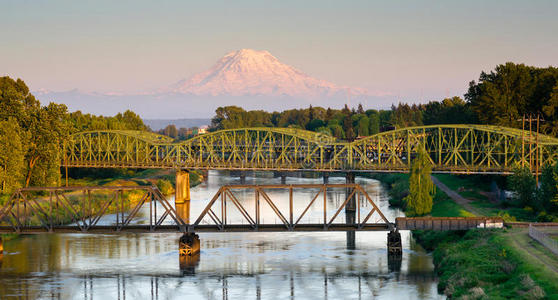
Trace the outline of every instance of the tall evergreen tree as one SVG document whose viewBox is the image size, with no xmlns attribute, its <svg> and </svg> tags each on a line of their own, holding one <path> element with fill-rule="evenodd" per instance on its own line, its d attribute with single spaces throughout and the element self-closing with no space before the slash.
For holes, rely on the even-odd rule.
<svg viewBox="0 0 558 300">
<path fill-rule="evenodd" d="M 424 150 L 417 152 L 417 157 L 412 161 L 411 168 L 411 172 L 409 182 L 409 195 L 404 198 L 406 205 L 406 213 L 410 216 L 421 216 L 430 213 L 432 209 L 433 199 L 435 192 L 435 187 L 431 179 L 431 165 L 427 154 Z"/>
</svg>

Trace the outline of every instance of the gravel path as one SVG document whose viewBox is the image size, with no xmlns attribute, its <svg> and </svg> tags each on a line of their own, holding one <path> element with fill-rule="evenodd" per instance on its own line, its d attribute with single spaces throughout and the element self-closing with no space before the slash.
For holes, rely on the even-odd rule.
<svg viewBox="0 0 558 300">
<path fill-rule="evenodd" d="M 482 216 L 482 213 L 480 212 L 470 204 L 471 201 L 458 194 L 458 193 L 451 189 L 434 176 L 430 176 L 434 184 L 445 193 L 452 199 L 457 203 L 461 205 L 464 209 L 477 216 Z"/>
</svg>

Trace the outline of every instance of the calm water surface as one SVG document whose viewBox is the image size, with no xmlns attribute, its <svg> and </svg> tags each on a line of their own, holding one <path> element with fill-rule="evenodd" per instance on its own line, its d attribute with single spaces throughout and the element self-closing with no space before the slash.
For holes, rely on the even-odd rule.
<svg viewBox="0 0 558 300">
<path fill-rule="evenodd" d="M 386 246 L 387 232 L 356 232 L 355 247 L 348 246 L 347 234 L 343 232 L 289 233 L 201 233 L 201 255 L 192 261 L 180 262 L 178 252 L 178 234 L 82 235 L 76 234 L 59 234 L 30 236 L 6 242 L 0 272 L 0 298 L 47 299 L 236 299 L 444 299 L 437 293 L 435 276 L 431 257 L 412 240 L 408 232 L 402 231 L 404 257 L 399 263 L 388 260 Z M 239 183 L 239 179 L 222 172 L 212 171 L 208 181 L 192 189 L 192 216 L 196 217 L 222 185 Z M 403 213 L 388 207 L 387 194 L 376 180 L 357 178 L 357 182 L 363 186 L 390 221 Z M 273 178 L 271 173 L 258 173 L 256 177 L 247 177 L 247 183 L 267 184 L 280 183 L 280 178 Z M 281 208 L 288 207 L 288 190 L 275 190 L 267 193 Z M 304 207 L 316 193 L 311 190 L 295 193 L 295 206 Z M 302 221 L 316 223 L 323 214 L 319 205 L 314 205 Z M 333 207 L 343 200 L 345 191 L 341 189 L 328 194 L 328 206 Z M 237 197 L 248 210 L 253 207 L 253 194 L 238 192 Z M 322 179 L 287 177 L 287 183 L 322 183 Z M 262 222 L 279 222 L 269 209 L 262 211 Z M 141 223 L 148 219 L 148 211 L 144 211 L 134 222 Z M 343 177 L 330 177 L 330 183 L 345 183 Z M 232 214 L 228 222 L 240 222 L 240 216 Z M 111 223 L 112 217 L 108 216 L 102 222 Z M 368 209 L 363 203 L 363 210 Z"/>
</svg>

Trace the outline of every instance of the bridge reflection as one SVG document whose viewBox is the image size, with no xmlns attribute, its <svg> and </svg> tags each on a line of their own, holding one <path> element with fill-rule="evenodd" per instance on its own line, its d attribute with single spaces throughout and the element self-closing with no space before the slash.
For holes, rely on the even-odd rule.
<svg viewBox="0 0 558 300">
<path fill-rule="evenodd" d="M 325 273 L 313 275 L 311 278 L 292 272 L 281 277 L 281 282 L 274 282 L 275 278 L 270 278 L 264 275 L 215 275 L 198 277 L 196 281 L 187 280 L 183 277 L 163 276 L 150 276 L 134 277 L 123 274 L 113 274 L 106 276 L 85 275 L 80 277 L 71 279 L 72 288 L 59 283 L 69 279 L 64 277 L 52 278 L 44 285 L 51 285 L 47 291 L 41 291 L 32 280 L 35 277 L 21 278 L 19 282 L 14 282 L 8 287 L 0 287 L 0 298 L 35 299 L 41 298 L 56 299 L 82 299 L 86 300 L 99 299 L 167 299 L 180 298 L 184 295 L 194 297 L 198 299 L 270 299 L 270 290 L 277 291 L 274 299 L 344 299 L 343 295 L 352 295 L 356 299 L 369 299 L 380 294 L 394 281 L 404 281 L 417 286 L 417 297 L 433 294 L 432 285 L 437 280 L 433 273 L 419 273 L 407 274 L 403 273 L 342 275 Z M 4 276 L 0 280 L 6 280 Z"/>
<path fill-rule="evenodd" d="M 345 250 L 347 257 L 336 258 L 337 252 L 328 253 L 327 247 L 310 256 L 332 255 L 327 258 L 319 257 L 312 261 L 273 258 L 274 254 L 263 259 L 258 257 L 264 253 L 280 253 L 302 251 L 302 249 L 286 249 L 300 245 L 300 241 L 286 242 L 275 242 L 257 237 L 244 240 L 245 234 L 240 234 L 228 241 L 205 238 L 203 247 L 208 255 L 198 256 L 186 261 L 179 258 L 173 239 L 165 235 L 140 235 L 126 239 L 111 235 L 66 235 L 29 236 L 13 244 L 9 243 L 0 275 L 0 298 L 16 296 L 22 299 L 48 298 L 61 299 L 167 299 L 181 295 L 204 299 L 252 298 L 270 298 L 270 293 L 278 293 L 274 298 L 293 299 L 338 299 L 350 294 L 366 299 L 392 289 L 399 281 L 416 286 L 416 293 L 435 294 L 435 275 L 428 256 L 406 253 L 401 261 L 395 263 L 388 258 L 386 251 L 367 247 L 373 254 L 363 250 Z M 367 236 L 365 240 L 374 239 L 374 233 L 359 233 Z M 208 235 L 218 237 L 218 233 Z"/>
</svg>

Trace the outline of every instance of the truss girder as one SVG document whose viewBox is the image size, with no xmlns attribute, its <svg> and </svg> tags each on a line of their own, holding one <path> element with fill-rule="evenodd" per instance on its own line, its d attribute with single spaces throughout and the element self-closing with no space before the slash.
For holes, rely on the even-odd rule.
<svg viewBox="0 0 558 300">
<path fill-rule="evenodd" d="M 180 142 L 173 142 L 166 137 L 154 134 L 132 131 L 91 131 L 73 134 L 64 144 L 63 165 L 73 167 L 122 167 L 155 168 L 221 169 L 341 171 L 347 170 L 364 171 L 406 171 L 418 151 L 422 149 L 428 153 L 434 172 L 480 173 L 509 173 L 515 165 L 523 165 L 535 169 L 547 163 L 555 163 L 558 159 L 558 139 L 548 136 L 511 128 L 483 125 L 438 125 L 405 128 L 381 133 L 352 142 L 337 142 L 329 136 L 304 130 L 285 128 L 247 128 L 217 131 Z"/>
</svg>

